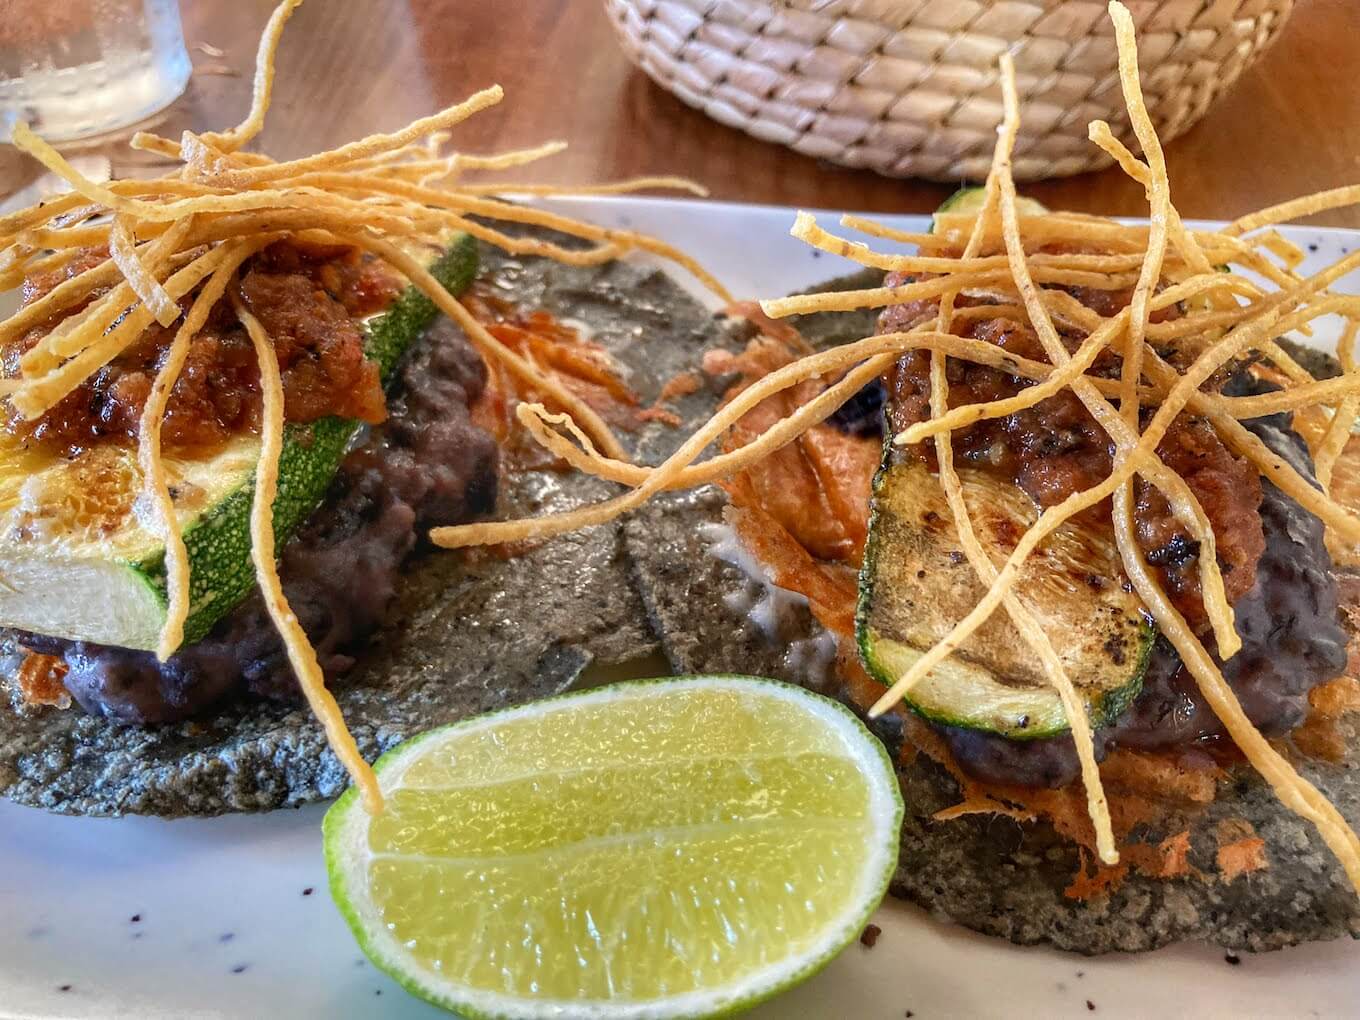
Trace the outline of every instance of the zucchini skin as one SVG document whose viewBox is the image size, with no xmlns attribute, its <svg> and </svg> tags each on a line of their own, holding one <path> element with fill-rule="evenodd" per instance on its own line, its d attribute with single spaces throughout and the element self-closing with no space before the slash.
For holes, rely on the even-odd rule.
<svg viewBox="0 0 1360 1020">
<path fill-rule="evenodd" d="M 966 184 L 961 186 L 944 200 L 936 210 L 936 213 L 963 211 L 980 205 L 980 201 L 985 189 L 979 186 Z"/>
<path fill-rule="evenodd" d="M 190 569 L 190 612 L 184 628 L 184 645 L 204 638 L 215 624 L 254 589 L 256 582 L 250 556 L 249 518 L 254 492 L 253 471 L 238 488 L 186 528 L 183 535 Z M 280 459 L 277 496 L 273 506 L 273 523 L 278 548 L 282 548 L 300 524 L 319 506 L 361 424 L 355 420 L 332 416 L 309 423 L 287 425 Z M 436 308 L 426 295 L 409 286 L 386 312 L 367 324 L 366 355 L 377 363 L 385 383 L 402 354 L 436 318 Z M 465 233 L 454 240 L 446 252 L 430 266 L 430 271 L 452 294 L 462 293 L 476 276 L 478 261 L 476 241 Z M 124 564 L 148 588 L 161 606 L 168 607 L 164 549 L 142 560 Z"/>
<path fill-rule="evenodd" d="M 1141 692 L 1143 681 L 1155 642 L 1156 632 L 1148 625 L 1141 642 L 1130 682 L 1096 700 L 1086 702 L 1091 726 L 1097 728 L 1112 724 L 1131 705 Z M 975 718 L 939 710 L 926 703 L 914 700 L 908 695 L 903 701 L 915 714 L 932 723 L 1002 737 L 1007 740 L 1020 743 L 1051 738 L 1070 731 L 1070 726 L 998 729 L 981 723 Z M 870 676 L 887 688 L 899 678 L 881 662 L 874 645 L 873 635 L 857 614 L 856 639 L 861 660 Z"/>
<path fill-rule="evenodd" d="M 983 203 L 985 195 L 985 187 L 973 185 L 963 185 L 943 201 L 936 211 L 936 215 L 943 213 L 964 213 L 979 210 Z M 1017 206 L 1021 215 L 1040 215 L 1047 212 L 1046 208 L 1036 200 L 1023 196 L 1017 196 Z M 930 232 L 934 232 L 934 222 L 932 217 Z"/>
</svg>

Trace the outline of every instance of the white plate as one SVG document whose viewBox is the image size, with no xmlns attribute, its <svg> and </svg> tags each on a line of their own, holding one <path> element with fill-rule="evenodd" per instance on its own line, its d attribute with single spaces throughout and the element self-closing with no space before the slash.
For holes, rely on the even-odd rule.
<svg viewBox="0 0 1360 1020">
<path fill-rule="evenodd" d="M 318 830 L 323 808 L 206 820 L 65 819 L 0 801 L 0 1017 L 412 1017 L 444 1015 L 412 998 L 364 961 L 326 893 Z M 758 1018 L 1009 1016 L 1346 1016 L 1360 1009 L 1360 946 L 1337 941 L 1228 963 L 1222 950 L 1184 945 L 1145 955 L 1086 959 L 1045 950 L 1021 949 L 931 920 L 923 911 L 891 901 L 874 918 L 883 931 L 874 949 L 854 945 L 813 981 L 751 1014 Z M 853 268 L 837 258 L 816 253 L 787 236 L 792 209 L 638 199 L 556 200 L 554 207 L 601 223 L 654 232 L 693 253 L 741 296 L 770 296 L 801 288 Z M 1360 245 L 1356 232 L 1299 228 L 1284 232 L 1311 253 L 1305 269 L 1319 267 Z M 922 217 L 884 217 L 894 227 L 924 229 Z"/>
</svg>

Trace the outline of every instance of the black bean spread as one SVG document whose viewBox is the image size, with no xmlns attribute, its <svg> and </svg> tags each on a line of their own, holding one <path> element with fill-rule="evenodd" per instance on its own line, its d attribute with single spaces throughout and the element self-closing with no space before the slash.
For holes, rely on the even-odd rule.
<svg viewBox="0 0 1360 1020">
<path fill-rule="evenodd" d="M 441 319 L 414 347 L 398 370 L 388 401 L 389 416 L 345 459 L 325 502 L 283 551 L 280 570 L 284 591 L 317 652 L 329 680 L 353 666 L 354 657 L 390 613 L 403 563 L 421 546 L 421 535 L 431 526 L 461 522 L 494 508 L 498 458 L 496 442 L 469 419 L 469 407 L 485 387 L 485 366 L 460 333 Z M 64 684 L 86 712 L 140 724 L 189 718 L 230 695 L 242 692 L 277 698 L 296 697 L 297 686 L 278 636 L 257 592 L 220 621 L 208 637 L 160 663 L 152 653 L 28 635 L 21 640 L 34 651 L 63 657 L 68 667 Z"/>
</svg>

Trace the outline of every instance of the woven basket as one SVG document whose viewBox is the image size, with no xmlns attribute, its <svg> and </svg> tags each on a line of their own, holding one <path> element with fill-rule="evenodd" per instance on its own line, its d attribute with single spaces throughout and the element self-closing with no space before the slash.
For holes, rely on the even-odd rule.
<svg viewBox="0 0 1360 1020">
<path fill-rule="evenodd" d="M 1108 165 L 1109 159 L 1087 140 L 1087 122 L 1104 118 L 1126 142 L 1131 139 L 1117 76 L 1116 47 L 1104 0 L 604 0 L 628 56 L 665 89 L 721 122 L 812 156 L 889 175 L 953 181 L 986 175 L 1002 111 L 996 59 L 1009 47 L 1014 53 L 1024 113 L 1014 164 L 1015 177 L 1029 180 L 1069 175 Z M 1173 138 L 1191 126 L 1278 33 L 1295 0 L 1126 0 L 1138 26 L 1143 89 L 1162 140 Z"/>
</svg>

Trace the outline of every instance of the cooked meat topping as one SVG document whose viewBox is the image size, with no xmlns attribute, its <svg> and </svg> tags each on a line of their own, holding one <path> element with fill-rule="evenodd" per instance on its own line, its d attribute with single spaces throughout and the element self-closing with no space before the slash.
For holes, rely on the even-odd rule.
<svg viewBox="0 0 1360 1020">
<path fill-rule="evenodd" d="M 1108 435 L 1071 390 L 1065 390 L 1028 409 L 952 432 L 956 455 L 965 462 L 1000 473 L 1023 489 L 1041 508 L 1056 505 L 1072 494 L 1101 483 L 1112 471 L 1114 449 Z M 1262 490 L 1255 466 L 1230 452 L 1207 422 L 1184 413 L 1173 423 L 1158 448 L 1159 457 L 1185 480 L 1213 526 L 1219 561 L 1230 603 L 1251 590 L 1264 542 L 1259 511 Z M 1199 629 L 1207 623 L 1199 589 L 1198 550 L 1159 491 L 1139 479 L 1135 480 L 1135 519 L 1138 541 L 1178 609 Z M 929 351 L 912 351 L 903 356 L 889 379 L 891 427 L 896 432 L 930 416 Z M 949 359 L 950 406 L 999 400 L 1018 394 L 1033 381 L 986 366 Z M 1048 360 L 1032 328 L 1003 317 L 960 322 L 960 335 L 984 341 L 1024 358 Z M 918 321 L 924 313 L 905 304 L 886 313 L 879 329 L 898 328 L 903 321 Z M 1101 291 L 1099 302 L 1083 290 L 1075 296 L 1107 313 L 1117 294 Z M 1119 358 L 1106 352 L 1094 367 L 1117 374 Z M 1090 522 L 1109 521 L 1109 501 L 1087 512 Z M 914 451 L 934 465 L 934 443 L 925 443 Z M 1070 350 L 1075 350 L 1082 337 L 1064 337 Z"/>
<path fill-rule="evenodd" d="M 286 420 L 303 423 L 333 414 L 376 423 L 386 415 L 377 367 L 363 357 L 363 331 L 357 319 L 384 308 L 400 290 L 399 282 L 379 264 L 351 249 L 278 243 L 243 265 L 239 285 L 243 300 L 273 339 L 283 377 Z M 260 410 L 259 377 L 252 345 L 224 298 L 191 344 L 186 362 L 169 400 L 162 436 L 163 447 L 172 451 L 211 450 L 235 435 L 257 429 Z M 154 323 L 132 345 L 40 418 L 29 423 L 11 415 L 5 424 L 11 432 L 47 445 L 61 455 L 74 456 L 99 443 L 135 443 L 141 415 L 153 382 L 180 324 L 165 328 Z M 101 262 L 105 253 L 93 251 L 76 258 L 61 270 L 24 283 L 24 301 L 29 305 L 63 281 Z M 59 324 L 59 320 L 43 324 L 0 350 L 5 376 L 18 375 L 20 357 Z M 181 303 L 187 309 L 194 299 L 191 293 Z"/>
</svg>

